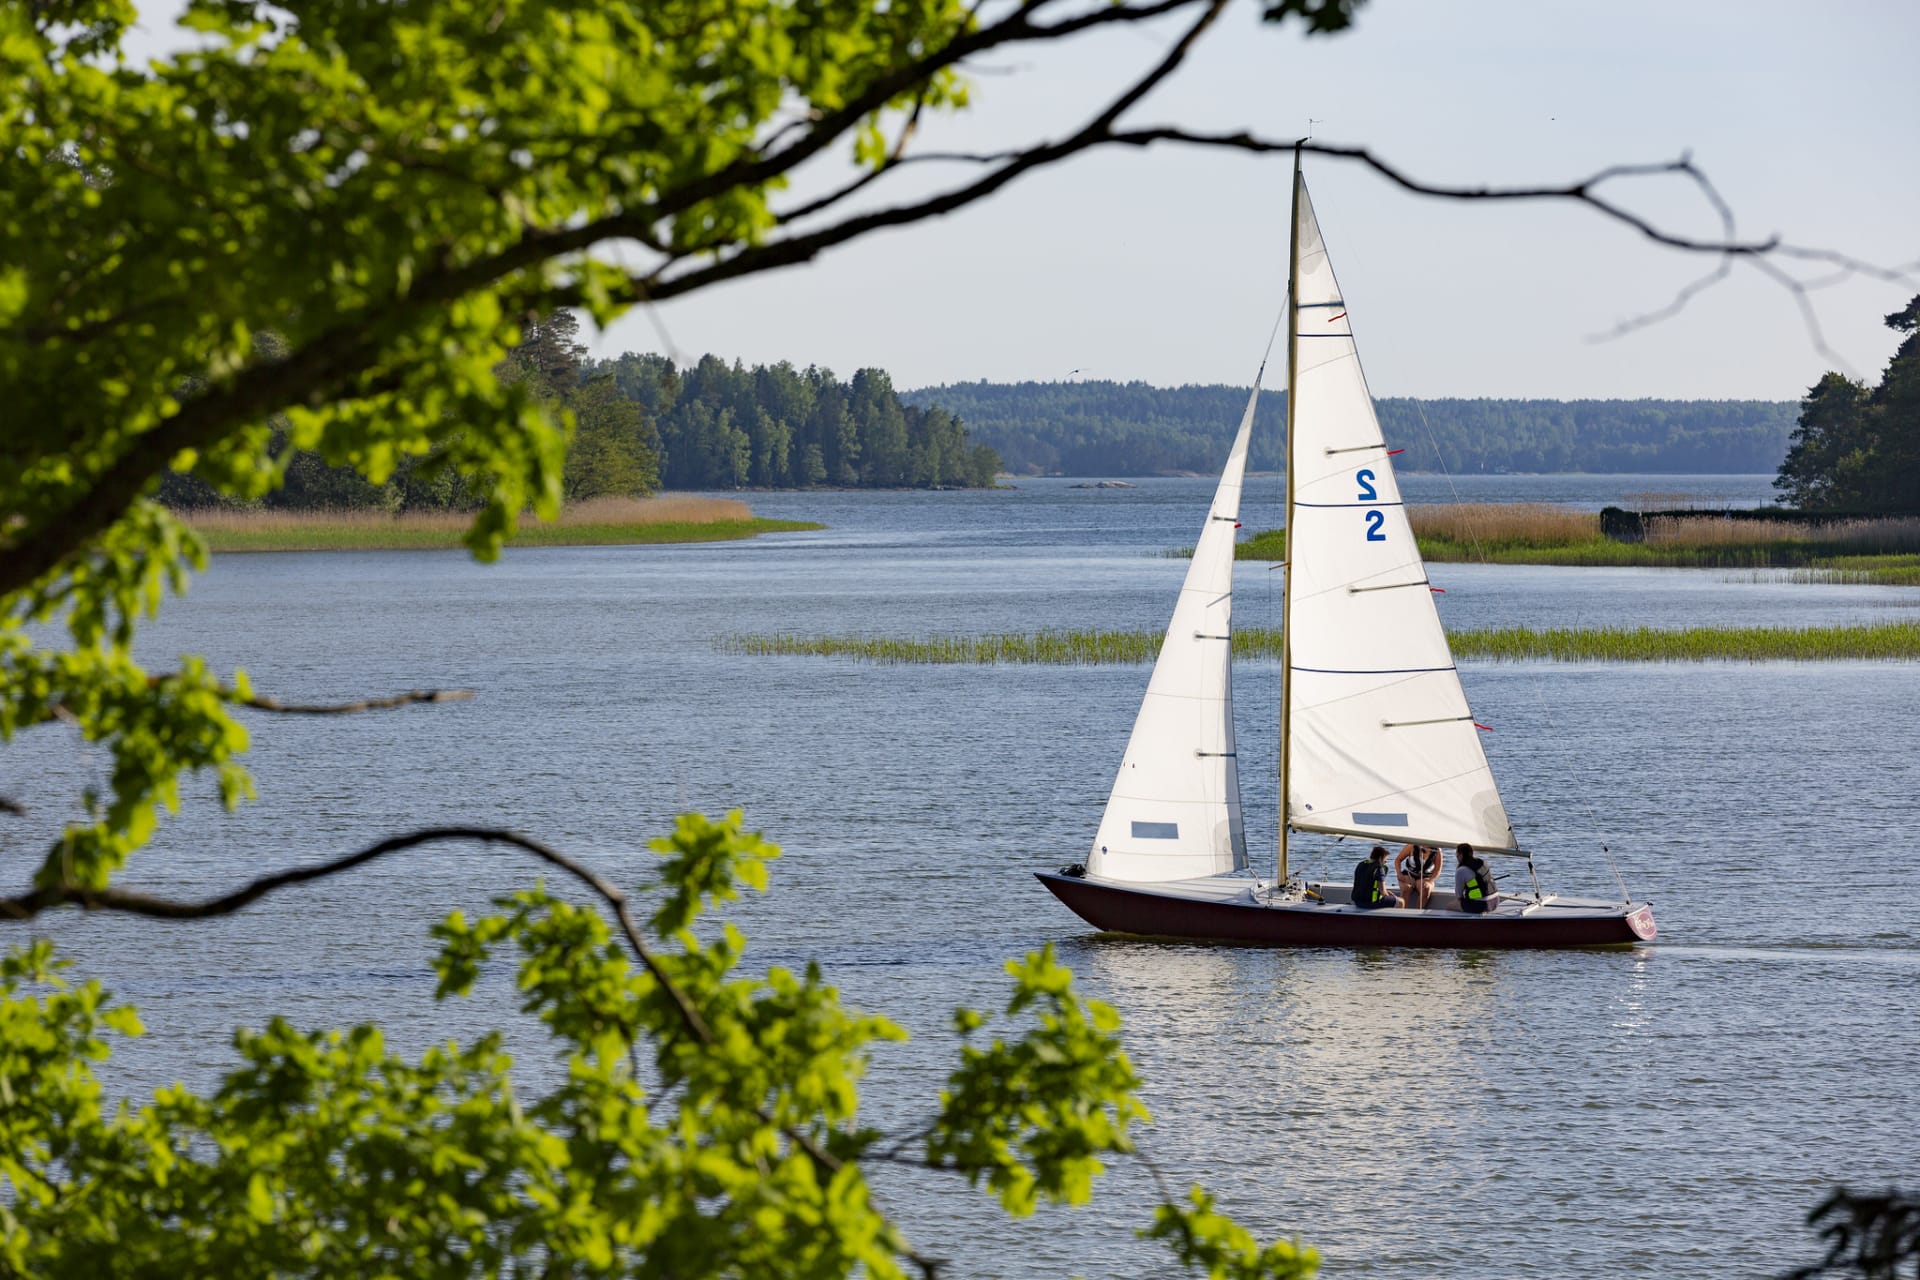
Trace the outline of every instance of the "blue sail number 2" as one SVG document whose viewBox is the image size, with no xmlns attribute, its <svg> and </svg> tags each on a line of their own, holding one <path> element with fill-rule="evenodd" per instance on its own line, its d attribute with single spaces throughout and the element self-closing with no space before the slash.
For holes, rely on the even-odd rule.
<svg viewBox="0 0 1920 1280">
<path fill-rule="evenodd" d="M 1358 498 L 1363 501 L 1378 501 L 1378 495 L 1374 485 L 1374 473 L 1369 469 L 1361 469 L 1356 472 L 1355 477 L 1358 487 Z M 1367 532 L 1365 536 L 1367 541 L 1387 541 L 1386 535 L 1383 530 L 1384 514 L 1378 510 L 1370 510 L 1365 513 Z"/>
</svg>

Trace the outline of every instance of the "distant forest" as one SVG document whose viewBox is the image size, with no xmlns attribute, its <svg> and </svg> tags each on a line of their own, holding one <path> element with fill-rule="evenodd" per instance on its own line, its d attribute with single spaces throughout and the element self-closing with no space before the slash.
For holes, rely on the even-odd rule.
<svg viewBox="0 0 1920 1280">
<path fill-rule="evenodd" d="M 958 419 L 938 404 L 906 404 L 895 392 L 885 370 L 861 369 L 843 384 L 828 370 L 810 367 L 803 371 L 787 363 L 749 367 L 708 354 L 682 370 L 664 355 L 631 353 L 612 359 L 586 362 L 580 376 L 586 384 L 609 377 L 622 395 L 640 405 L 658 435 L 662 484 L 669 489 L 779 488 L 822 485 L 853 487 L 990 487 L 1002 463 L 994 450 L 972 441 Z"/>
<path fill-rule="evenodd" d="M 1376 401 L 1386 440 L 1407 453 L 1398 461 L 1401 469 L 1471 473 L 1526 472 L 1765 473 L 1777 470 L 1795 424 L 1795 404 L 1767 401 L 1388 399 Z M 901 395 L 910 405 L 938 405 L 964 422 L 971 437 L 997 450 L 1007 470 L 1017 474 L 1140 475 L 1182 471 L 1208 473 L 1219 468 L 1246 401 L 1247 390 L 1220 384 L 1157 388 L 1147 384 L 1092 381 L 1006 384 L 979 382 L 928 387 Z M 1249 465 L 1261 470 L 1280 470 L 1285 394 L 1268 390 L 1262 396 Z"/>
<path fill-rule="evenodd" d="M 1245 402 L 1246 390 L 1225 385 L 1156 388 L 1143 383 L 962 383 L 897 394 L 886 370 L 865 367 L 843 382 L 828 370 L 782 363 L 751 367 L 708 354 L 683 367 L 663 355 L 632 353 L 599 361 L 586 356 L 574 315 L 565 311 L 527 326 L 523 342 L 497 370 L 575 417 L 563 482 L 567 501 L 657 491 L 812 487 L 987 487 L 998 473 L 1115 476 L 1218 471 Z M 1402 469 L 1466 472 L 1762 473 L 1777 470 L 1795 426 L 1795 404 L 1758 401 L 1383 400 L 1377 401 L 1387 441 L 1405 452 Z M 285 508 L 472 509 L 483 497 L 440 456 L 406 459 L 378 486 L 341 461 L 288 451 L 283 484 L 263 504 Z M 1280 470 L 1284 392 L 1263 392 L 1250 465 Z M 162 480 L 161 500 L 177 508 L 223 505 L 222 497 L 191 475 L 173 471 Z M 274 451 L 287 447 L 285 423 L 275 421 Z"/>
<path fill-rule="evenodd" d="M 798 371 L 789 363 L 750 367 L 707 354 L 683 370 L 665 356 L 631 353 L 599 362 L 587 356 L 572 312 L 527 322 L 521 344 L 494 370 L 502 380 L 523 384 L 540 400 L 572 414 L 574 429 L 564 462 L 563 495 L 568 503 L 606 496 L 645 496 L 663 487 L 678 490 L 810 487 L 991 487 L 1002 463 L 992 448 L 970 441 L 959 420 L 941 407 L 903 404 L 883 369 L 859 369 L 847 383 L 817 366 Z M 291 449 L 287 423 L 276 417 L 269 450 L 283 459 L 283 481 L 256 505 L 279 509 L 472 510 L 485 496 L 450 464 L 449 452 L 401 459 L 377 485 L 344 459 L 330 460 L 309 451 Z M 187 509 L 229 506 L 232 502 L 188 472 L 169 471 L 158 494 L 165 505 Z M 261 345 L 272 354 L 279 340 L 268 334 Z"/>
</svg>

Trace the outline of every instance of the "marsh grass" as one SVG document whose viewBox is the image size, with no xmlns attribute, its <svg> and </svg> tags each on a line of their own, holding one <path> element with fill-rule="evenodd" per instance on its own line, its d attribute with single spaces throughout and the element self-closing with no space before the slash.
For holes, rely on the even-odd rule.
<svg viewBox="0 0 1920 1280">
<path fill-rule="evenodd" d="M 1920 519 L 1900 518 L 1841 520 L 1815 525 L 1785 525 L 1768 521 L 1736 518 L 1650 516 L 1647 521 L 1646 541 L 1649 545 L 1703 547 L 1739 546 L 1760 548 L 1793 547 L 1824 554 L 1865 555 L 1920 553 Z"/>
<path fill-rule="evenodd" d="M 1795 661 L 1804 662 L 1853 660 L 1902 661 L 1920 658 L 1920 621 L 1805 628 L 1782 627 L 1653 629 L 1649 628 L 1551 629 L 1508 628 L 1454 633 L 1450 638 L 1456 658 L 1502 661 L 1611 662 Z"/>
<path fill-rule="evenodd" d="M 1580 544 L 1602 539 L 1598 513 L 1578 511 L 1543 503 L 1503 504 L 1465 503 L 1412 507 L 1407 511 L 1414 533 L 1421 542 L 1446 542 L 1471 546 L 1476 543 L 1487 549 L 1548 547 Z"/>
<path fill-rule="evenodd" d="M 1920 621 L 1817 628 L 1693 628 L 1670 630 L 1647 628 L 1546 629 L 1512 628 L 1455 631 L 1449 635 L 1456 658 L 1497 661 L 1634 662 L 1909 660 L 1920 658 Z M 767 656 L 847 657 L 883 664 L 1047 664 L 1070 665 L 1137 664 L 1153 660 L 1162 639 L 1160 632 L 1087 630 L 909 638 L 854 636 L 736 635 L 721 642 L 727 652 Z M 1234 632 L 1234 655 L 1246 659 L 1279 659 L 1281 648 L 1278 629 L 1248 628 Z"/>
<path fill-rule="evenodd" d="M 1839 520 L 1823 525 L 1793 525 L 1752 519 L 1649 515 L 1646 542 L 1616 542 L 1602 536 L 1597 513 L 1580 512 L 1545 504 L 1451 504 L 1409 508 L 1409 517 L 1422 556 L 1430 562 L 1477 562 L 1503 564 L 1806 570 L 1805 582 L 1920 586 L 1920 519 Z M 1267 530 L 1256 533 L 1236 548 L 1237 559 L 1276 562 L 1285 559 L 1285 530 Z"/>
<path fill-rule="evenodd" d="M 360 510 L 325 511 L 211 510 L 185 513 L 188 521 L 217 552 L 453 548 L 461 545 L 472 515 L 458 512 L 415 512 L 399 514 Z M 762 533 L 818 529 L 817 523 L 757 519 L 744 501 L 688 495 L 669 495 L 655 498 L 601 498 L 569 506 L 552 522 L 526 519 L 511 542 L 517 546 L 616 545 L 734 540 Z"/>
</svg>

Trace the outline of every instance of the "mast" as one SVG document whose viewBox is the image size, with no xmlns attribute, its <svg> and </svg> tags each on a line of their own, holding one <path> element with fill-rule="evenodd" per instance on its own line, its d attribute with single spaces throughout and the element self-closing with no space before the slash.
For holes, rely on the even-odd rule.
<svg viewBox="0 0 1920 1280">
<path fill-rule="evenodd" d="M 1289 838 L 1288 805 L 1290 770 L 1290 735 L 1287 728 L 1291 709 L 1293 568 L 1295 524 L 1294 508 L 1296 472 L 1294 447 L 1297 406 L 1299 235 L 1301 172 L 1301 153 L 1296 147 L 1289 236 L 1289 266 L 1285 321 L 1288 333 L 1286 414 L 1284 535 L 1287 564 L 1283 572 L 1282 625 L 1282 675 L 1279 740 L 1277 885 L 1284 886 L 1289 882 Z"/>
</svg>

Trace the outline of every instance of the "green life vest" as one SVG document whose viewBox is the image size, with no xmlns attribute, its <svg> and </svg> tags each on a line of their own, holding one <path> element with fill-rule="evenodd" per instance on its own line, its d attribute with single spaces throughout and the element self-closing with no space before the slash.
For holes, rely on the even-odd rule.
<svg viewBox="0 0 1920 1280">
<path fill-rule="evenodd" d="M 1356 906 L 1370 906 L 1383 900 L 1385 896 L 1383 885 L 1385 874 L 1385 866 L 1374 863 L 1370 857 L 1356 865 L 1353 885 L 1352 900 Z"/>
</svg>

